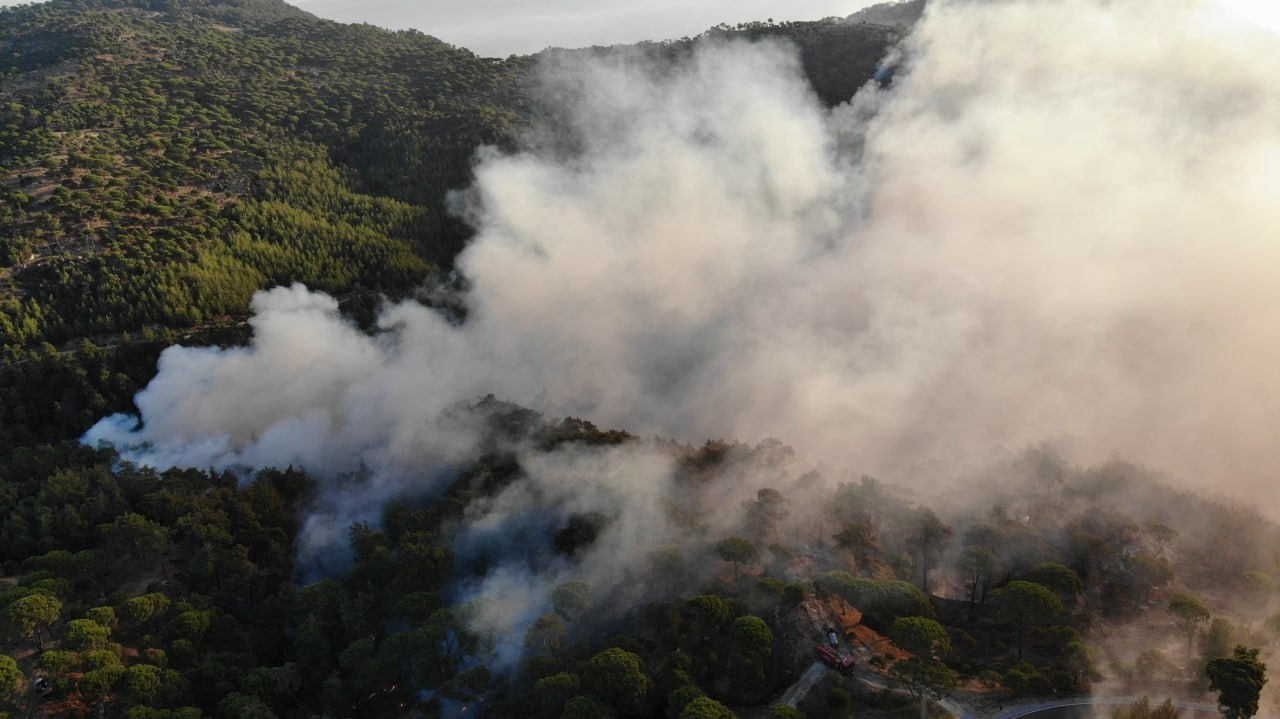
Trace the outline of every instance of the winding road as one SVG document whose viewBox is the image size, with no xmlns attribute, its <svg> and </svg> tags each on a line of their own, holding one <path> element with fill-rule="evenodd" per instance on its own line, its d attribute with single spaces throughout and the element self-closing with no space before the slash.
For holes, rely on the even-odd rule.
<svg viewBox="0 0 1280 719">
<path fill-rule="evenodd" d="M 1135 703 L 1140 697 L 1128 696 L 1124 697 L 1079 697 L 1010 706 L 995 714 L 976 711 L 951 697 L 938 702 L 957 719 L 1083 719 L 1092 716 L 1089 707 L 1113 706 Z M 814 661 L 783 694 L 778 703 L 794 707 L 820 682 L 830 668 L 821 661 Z M 1216 705 L 1173 699 L 1173 705 L 1183 711 L 1186 719 L 1197 719 L 1220 716 Z M 859 670 L 855 675 L 859 680 L 880 688 L 890 687 L 890 683 L 881 676 Z"/>
<path fill-rule="evenodd" d="M 952 696 L 937 702 L 957 719 L 1085 719 L 1094 715 L 1090 707 L 1111 707 L 1137 702 L 1141 697 L 1134 696 L 1086 696 L 1012 705 L 993 712 L 989 709 L 974 709 Z M 785 690 L 777 703 L 795 708 L 832 668 L 818 659 L 806 668 L 792 685 Z M 1173 705 L 1182 710 L 1183 719 L 1203 719 L 1220 716 L 1216 705 L 1175 699 Z M 826 607 L 806 602 L 805 608 L 814 627 L 825 638 L 825 627 L 841 624 Z M 854 674 L 855 678 L 874 687 L 900 691 L 884 675 L 864 669 L 866 665 L 859 663 Z M 1275 719 L 1276 715 L 1263 711 L 1258 716 L 1262 719 Z M 1163 700 L 1152 699 L 1154 705 Z M 871 648 L 864 644 L 863 649 Z"/>
<path fill-rule="evenodd" d="M 1086 708 L 1093 706 L 1114 706 L 1134 703 L 1142 697 L 1078 697 L 1035 704 L 1014 706 L 997 715 L 996 719 L 1019 719 L 1023 717 L 1035 717 L 1035 719 L 1062 719 L 1091 716 Z M 1195 717 L 1220 716 L 1216 706 L 1212 704 L 1173 700 L 1173 705 Z M 1152 699 L 1153 706 L 1160 703 Z"/>
</svg>

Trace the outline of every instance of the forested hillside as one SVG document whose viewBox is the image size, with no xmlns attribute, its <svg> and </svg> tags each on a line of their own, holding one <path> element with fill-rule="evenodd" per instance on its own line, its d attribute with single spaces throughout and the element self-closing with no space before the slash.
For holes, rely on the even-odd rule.
<svg viewBox="0 0 1280 719">
<path fill-rule="evenodd" d="M 164 470 L 129 462 L 129 449 L 81 444 L 85 430 L 110 413 L 133 410 L 134 395 L 156 375 L 159 352 L 173 343 L 222 345 L 221 360 L 240 361 L 254 292 L 297 282 L 334 295 L 347 316 L 387 348 L 406 336 L 370 327 L 381 298 L 416 296 L 428 305 L 469 280 L 449 272 L 474 231 L 451 212 L 450 192 L 468 188 L 478 147 L 518 148 L 553 136 L 564 110 L 537 93 L 540 73 L 560 59 L 627 56 L 662 69 L 727 40 L 781 38 L 793 44 L 810 89 L 828 108 L 850 100 L 900 38 L 923 4 L 910 2 L 864 16 L 873 22 L 751 23 L 633 47 L 548 51 L 543 57 L 482 58 L 425 34 L 327 22 L 277 0 L 54 0 L 0 12 L 0 717 L 152 719 L 354 717 L 710 718 L 909 717 L 943 710 L 988 715 L 1007 703 L 1086 694 L 1177 696 L 1211 701 L 1210 679 L 1257 701 L 1258 655 L 1235 646 L 1273 648 L 1280 639 L 1280 528 L 1255 512 L 1169 487 L 1159 475 L 1121 460 L 1078 466 L 1048 445 L 994 451 L 957 486 L 930 475 L 914 490 L 800 456 L 786 441 L 647 437 L 573 417 L 549 417 L 489 394 L 393 429 L 397 444 L 448 447 L 429 462 L 345 458 L 352 470 L 257 462 L 251 452 L 214 470 L 194 461 Z M 302 442 L 316 413 L 264 431 Z M 346 403 L 355 433 L 382 419 Z M 447 367 L 422 364 L 394 377 L 403 384 Z M 467 322 L 466 310 L 449 304 L 443 326 Z M 214 424 L 192 442 L 219 442 Z"/>
<path fill-rule="evenodd" d="M 298 281 L 333 293 L 363 323 L 383 296 L 404 296 L 450 265 L 471 231 L 446 209 L 446 194 L 469 185 L 472 155 L 480 145 L 514 146 L 533 113 L 528 91 L 537 58 L 485 59 L 424 34 L 328 22 L 276 0 L 182 0 L 136 2 L 57 0 L 0 9 L 0 498 L 5 656 L 0 659 L 0 712 L 147 717 L 352 715 L 389 716 L 487 692 L 490 673 L 471 656 L 480 640 L 443 590 L 454 570 L 442 523 L 518 471 L 508 454 L 482 454 L 444 506 L 395 505 L 378 529 L 352 527 L 355 566 L 301 592 L 294 545 L 312 489 L 302 472 L 269 470 L 250 482 L 229 474 L 155 471 L 123 465 L 110 452 L 76 447 L 73 441 L 101 415 L 124 409 L 154 372 L 158 352 L 175 341 L 239 343 L 254 290 Z M 697 43 L 781 35 L 798 44 L 816 90 L 829 105 L 849 99 L 897 36 L 883 29 L 827 22 L 714 28 L 701 38 L 585 51 L 642 53 L 656 60 L 681 58 Z M 628 436 L 569 423 L 547 442 L 621 442 Z M 586 516 L 555 535 L 564 552 L 590 540 L 597 518 Z"/>
<path fill-rule="evenodd" d="M 505 141 L 519 123 L 519 74 L 528 61 L 488 61 L 424 35 L 325 22 L 272 5 L 176 4 L 145 10 L 127 4 L 56 3 L 10 10 L 2 16 L 4 133 L 0 140 L 6 192 L 2 227 L 6 296 L 0 335 L 9 346 L 138 330 L 146 326 L 188 327 L 228 315 L 243 315 L 253 289 L 298 279 L 343 294 L 372 288 L 400 294 L 420 282 L 430 264 L 446 264 L 464 240 L 442 211 L 443 193 L 466 183 L 470 153 L 480 144 Z"/>
<path fill-rule="evenodd" d="M 713 440 L 699 446 L 641 439 L 574 419 L 556 420 L 489 398 L 458 410 L 454 420 L 484 431 L 444 492 L 405 493 L 384 507 L 376 521 L 345 528 L 349 557 L 317 574 L 313 556 L 300 564 L 299 541 L 322 487 L 297 470 L 261 470 L 251 477 L 195 470 L 157 472 L 73 443 L 15 451 L 0 466 L 1 619 L 6 638 L 0 662 L 0 709 L 60 717 L 115 716 L 147 718 L 499 716 L 556 717 L 905 717 L 917 715 L 916 701 L 948 697 L 982 716 L 998 705 L 1087 692 L 1203 697 L 1206 667 L 1238 644 L 1268 645 L 1278 638 L 1276 527 L 1255 515 L 1171 490 L 1132 464 L 1070 467 L 1049 447 L 1031 449 L 988 469 L 984 501 L 944 507 L 869 477 L 824 477 L 775 439 L 754 446 Z M 643 466 L 657 460 L 664 466 L 655 503 L 615 501 L 629 487 L 605 476 L 575 511 L 557 493 L 579 463 Z M 832 670 L 786 705 L 783 692 L 818 660 L 813 648 L 832 638 L 857 667 L 850 677 Z M 640 515 L 657 535 L 633 535 Z M 487 584 L 514 571 L 516 583 Z"/>
<path fill-rule="evenodd" d="M 446 209 L 446 193 L 469 185 L 471 156 L 480 145 L 511 146 L 531 114 L 527 90 L 535 58 L 488 59 L 422 34 L 322 21 L 280 2 L 54 2 L 0 9 L 0 344 L 0 449 L 76 436 L 102 413 L 127 408 L 160 347 L 182 336 L 233 342 L 254 290 L 297 281 L 336 294 L 359 319 L 368 321 L 381 296 L 405 296 L 436 269 L 447 269 L 471 231 Z M 703 37 L 617 51 L 679 56 L 693 44 L 730 36 L 787 36 L 800 46 L 817 89 L 828 103 L 844 102 L 872 73 L 894 34 L 884 28 L 826 22 L 715 28 Z M 77 360 L 82 341 L 104 348 Z"/>
</svg>

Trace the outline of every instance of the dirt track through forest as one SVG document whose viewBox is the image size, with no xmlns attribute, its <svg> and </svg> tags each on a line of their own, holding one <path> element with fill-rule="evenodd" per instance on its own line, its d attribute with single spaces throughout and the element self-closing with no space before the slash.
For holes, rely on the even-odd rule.
<svg viewBox="0 0 1280 719">
<path fill-rule="evenodd" d="M 815 661 L 783 694 L 779 703 L 792 707 L 796 706 L 821 679 L 825 674 L 828 668 L 820 661 Z"/>
</svg>

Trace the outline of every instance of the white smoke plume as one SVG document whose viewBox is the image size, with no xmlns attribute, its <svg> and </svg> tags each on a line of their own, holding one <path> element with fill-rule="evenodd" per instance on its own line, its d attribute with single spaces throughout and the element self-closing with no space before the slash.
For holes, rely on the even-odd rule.
<svg viewBox="0 0 1280 719">
<path fill-rule="evenodd" d="M 554 416 L 575 414 L 603 426 L 688 439 L 781 437 L 812 459 L 897 480 L 927 482 L 959 474 L 992 452 L 1055 438 L 1085 462 L 1121 454 L 1207 487 L 1280 510 L 1280 321 L 1280 38 L 1226 19 L 1196 0 L 1086 0 L 975 2 L 937 1 L 905 46 L 906 63 L 890 88 L 865 87 L 848 105 L 826 111 L 808 89 L 792 49 L 773 44 L 704 46 L 681 66 L 658 68 L 635 56 L 547 59 L 543 86 L 562 106 L 565 121 L 516 154 L 483 153 L 465 207 L 479 233 L 458 264 L 471 283 L 466 324 L 454 326 L 412 301 L 385 309 L 376 336 L 361 335 L 340 317 L 333 299 L 298 286 L 265 291 L 254 300 L 254 343 L 240 349 L 172 348 L 163 354 L 157 377 L 136 399 L 142 418 L 108 417 L 85 437 L 121 447 L 126 457 L 161 466 L 301 466 L 325 476 L 361 470 L 367 483 L 330 499 L 330 512 L 345 519 L 375 515 L 378 502 L 458 456 L 470 439 L 440 416 L 457 403 L 490 393 Z M 646 524 L 662 473 L 645 469 L 644 480 L 608 483 L 622 517 L 614 525 L 651 544 L 656 525 Z M 549 469 L 530 473 L 541 488 L 582 475 Z"/>
</svg>

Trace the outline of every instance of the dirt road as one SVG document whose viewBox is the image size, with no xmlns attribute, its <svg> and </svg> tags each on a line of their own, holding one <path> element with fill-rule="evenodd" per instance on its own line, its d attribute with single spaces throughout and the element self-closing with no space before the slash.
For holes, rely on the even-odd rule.
<svg viewBox="0 0 1280 719">
<path fill-rule="evenodd" d="M 784 693 L 779 702 L 787 706 L 795 707 L 822 678 L 829 668 L 821 661 L 815 661 Z"/>
</svg>

